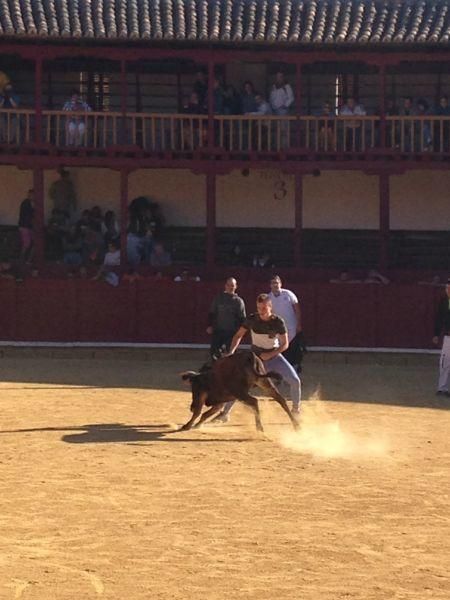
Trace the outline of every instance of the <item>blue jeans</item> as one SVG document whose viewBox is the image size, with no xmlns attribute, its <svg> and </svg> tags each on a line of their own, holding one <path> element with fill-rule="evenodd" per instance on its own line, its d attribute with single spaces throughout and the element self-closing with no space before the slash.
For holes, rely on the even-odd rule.
<svg viewBox="0 0 450 600">
<path fill-rule="evenodd" d="M 266 371 L 273 371 L 279 374 L 290 387 L 290 394 L 293 404 L 293 408 L 297 410 L 299 409 L 301 400 L 301 382 L 295 370 L 283 356 L 280 354 L 264 362 Z M 230 411 L 235 401 L 230 401 L 225 404 L 222 414 L 227 415 Z"/>
</svg>

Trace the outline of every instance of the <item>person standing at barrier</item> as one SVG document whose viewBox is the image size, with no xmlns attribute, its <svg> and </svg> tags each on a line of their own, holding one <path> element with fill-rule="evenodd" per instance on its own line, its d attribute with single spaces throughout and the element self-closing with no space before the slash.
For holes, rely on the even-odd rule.
<svg viewBox="0 0 450 600">
<path fill-rule="evenodd" d="M 231 340 L 236 332 L 242 324 L 246 316 L 245 305 L 243 300 L 236 294 L 237 284 L 236 279 L 231 277 L 226 280 L 224 290 L 214 298 L 208 316 L 208 326 L 206 330 L 208 334 L 212 336 L 211 340 L 210 351 L 211 357 L 218 356 L 223 346 L 228 351 L 230 347 Z"/>
<path fill-rule="evenodd" d="M 273 313 L 272 304 L 268 294 L 260 294 L 257 298 L 257 312 L 247 317 L 232 339 L 229 353 L 233 355 L 243 338 L 249 331 L 251 336 L 251 350 L 263 360 L 266 370 L 277 372 L 290 387 L 290 395 L 293 403 L 292 414 L 299 414 L 301 398 L 301 382 L 296 372 L 282 354 L 288 347 L 288 335 L 286 326 L 282 318 Z M 227 402 L 223 411 L 216 417 L 215 421 L 228 422 L 229 414 L 234 402 Z"/>
<path fill-rule="evenodd" d="M 439 304 L 435 322 L 435 334 L 433 338 L 433 342 L 436 346 L 439 341 L 439 337 L 443 334 L 443 340 L 442 349 L 440 357 L 440 368 L 437 395 L 450 397 L 449 387 L 450 371 L 450 278 L 448 278 L 445 288 L 447 294 L 441 300 Z"/>
<path fill-rule="evenodd" d="M 294 368 L 297 372 L 301 372 L 302 350 L 305 345 L 303 340 L 300 305 L 297 296 L 290 290 L 282 288 L 282 281 L 280 276 L 276 275 L 271 278 L 270 283 L 271 292 L 268 295 L 271 301 L 274 314 L 280 317 L 284 320 L 287 330 L 289 346 L 282 354 L 286 359 Z"/>
</svg>

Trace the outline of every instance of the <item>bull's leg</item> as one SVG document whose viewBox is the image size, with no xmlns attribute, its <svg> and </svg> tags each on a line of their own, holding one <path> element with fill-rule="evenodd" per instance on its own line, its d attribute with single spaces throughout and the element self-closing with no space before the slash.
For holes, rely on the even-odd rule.
<svg viewBox="0 0 450 600">
<path fill-rule="evenodd" d="M 257 385 L 263 390 L 271 396 L 283 409 L 289 417 L 290 420 L 294 429 L 297 430 L 299 429 L 299 423 L 290 410 L 286 400 L 280 393 L 274 384 L 268 379 L 259 379 Z"/>
<path fill-rule="evenodd" d="M 201 414 L 205 401 L 207 397 L 207 393 L 205 392 L 199 395 L 195 400 L 192 405 L 193 405 L 192 411 L 193 413 L 191 419 L 184 425 L 180 429 L 180 431 L 188 430 L 192 428 L 196 420 Z"/>
<path fill-rule="evenodd" d="M 217 413 L 223 408 L 224 404 L 225 403 L 223 403 L 212 406 L 210 409 L 203 413 L 199 421 L 195 426 L 195 428 L 197 428 L 201 426 L 206 420 L 213 416 Z"/>
<path fill-rule="evenodd" d="M 238 399 L 248 406 L 251 407 L 254 412 L 256 429 L 261 432 L 264 431 L 260 417 L 259 404 L 257 398 L 248 394 L 238 396 Z"/>
</svg>

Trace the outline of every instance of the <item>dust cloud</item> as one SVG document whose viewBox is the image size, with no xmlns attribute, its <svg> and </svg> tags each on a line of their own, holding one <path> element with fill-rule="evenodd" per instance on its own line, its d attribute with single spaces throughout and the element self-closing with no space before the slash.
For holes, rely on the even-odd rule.
<svg viewBox="0 0 450 600">
<path fill-rule="evenodd" d="M 381 431 L 368 435 L 360 435 L 350 431 L 337 420 L 328 415 L 325 404 L 320 400 L 320 394 L 318 390 L 308 401 L 303 403 L 301 410 L 300 430 L 296 432 L 292 431 L 286 431 L 280 432 L 277 441 L 284 447 L 296 452 L 304 453 L 323 458 L 364 459 L 387 456 L 389 449 L 389 444 L 387 438 Z"/>
</svg>

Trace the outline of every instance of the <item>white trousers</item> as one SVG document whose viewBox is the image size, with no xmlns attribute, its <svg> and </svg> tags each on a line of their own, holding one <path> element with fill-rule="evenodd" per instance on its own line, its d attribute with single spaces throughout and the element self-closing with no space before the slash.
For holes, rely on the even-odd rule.
<svg viewBox="0 0 450 600">
<path fill-rule="evenodd" d="M 447 391 L 450 389 L 448 387 L 450 375 L 450 335 L 446 335 L 448 336 L 444 336 L 442 349 L 440 357 L 440 369 L 439 376 L 438 391 Z"/>
</svg>

